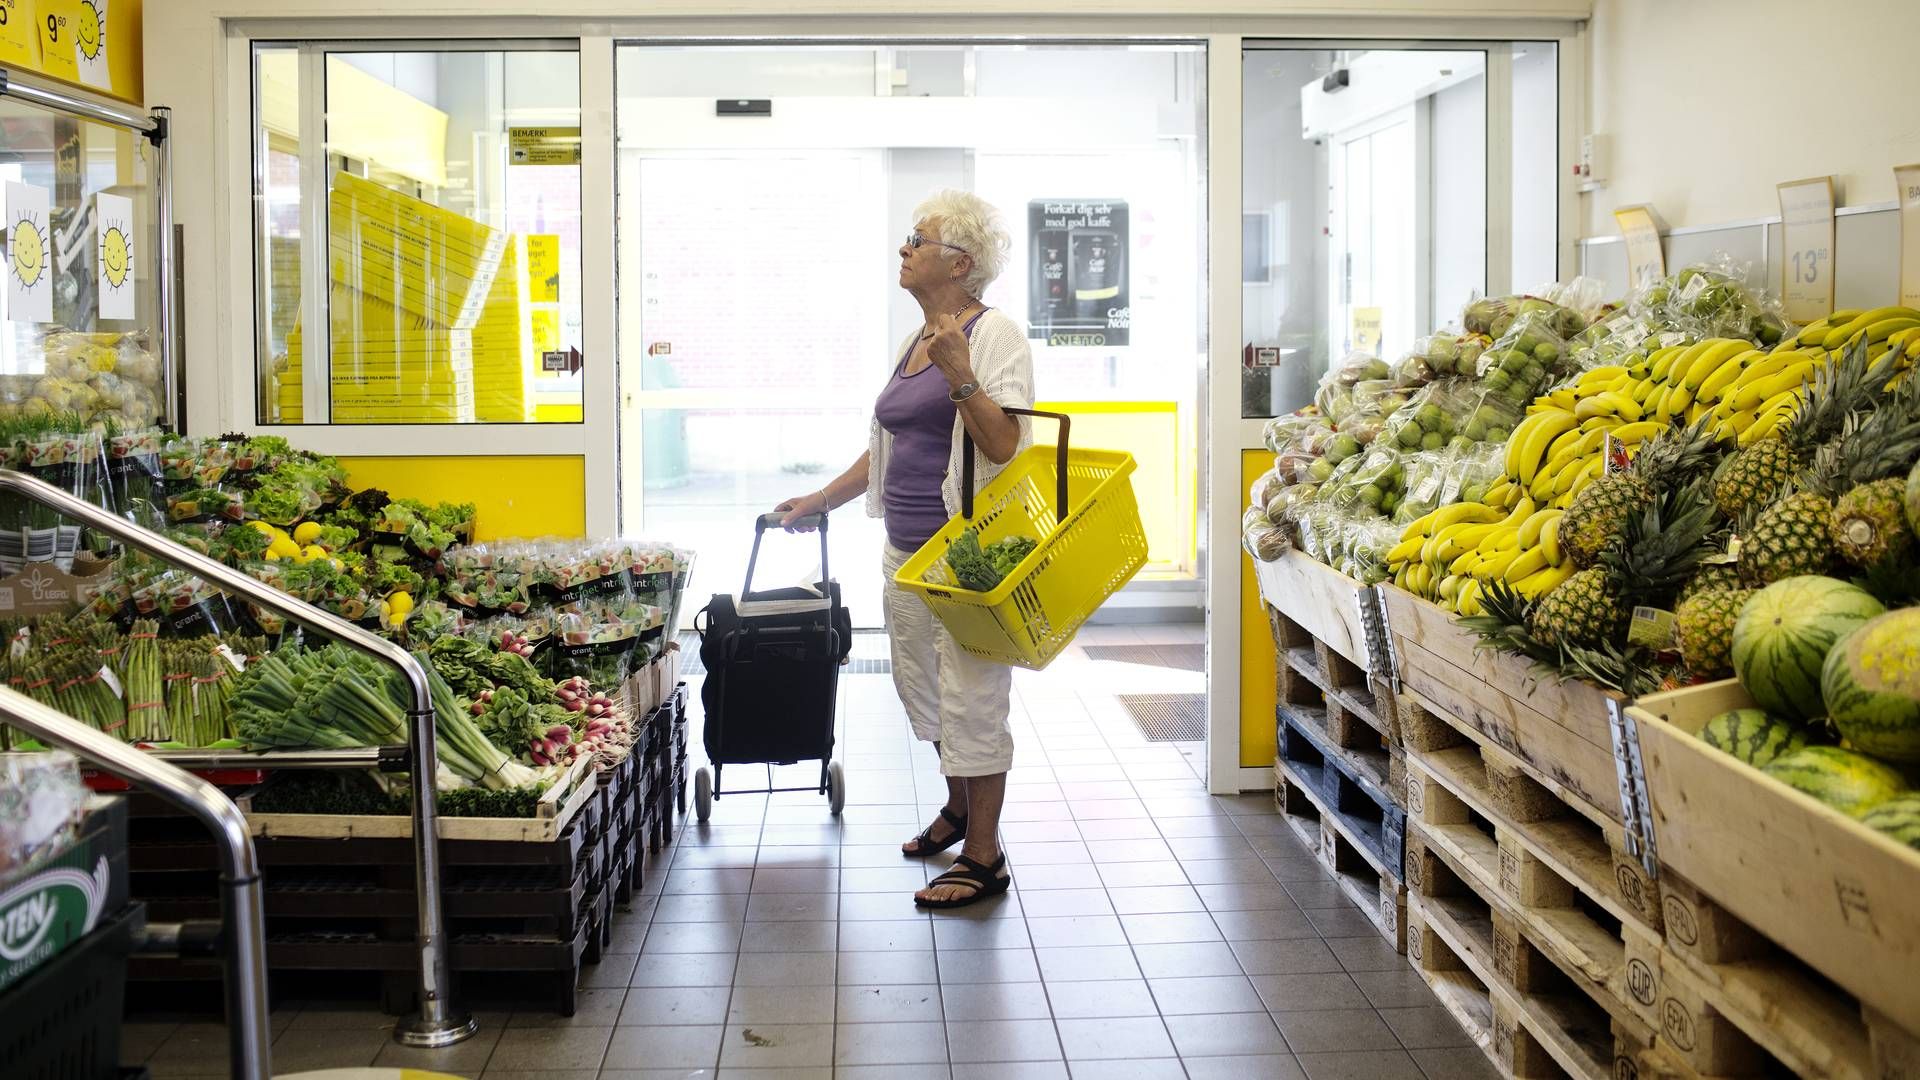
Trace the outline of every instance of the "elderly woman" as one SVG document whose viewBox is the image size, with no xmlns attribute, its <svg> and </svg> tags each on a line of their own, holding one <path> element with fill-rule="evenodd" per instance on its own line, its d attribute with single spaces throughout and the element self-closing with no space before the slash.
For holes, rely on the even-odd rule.
<svg viewBox="0 0 1920 1080">
<path fill-rule="evenodd" d="M 971 193 L 943 190 L 916 209 L 914 228 L 900 248 L 899 282 L 924 311 L 924 323 L 907 336 L 876 400 L 868 452 L 821 490 L 779 504 L 787 523 L 866 497 L 867 513 L 885 520 L 885 616 L 896 686 L 917 739 L 934 744 L 947 784 L 947 801 L 936 819 L 901 849 L 907 857 L 928 857 L 965 842 L 952 868 L 914 896 L 925 907 L 959 907 L 1005 892 L 1011 883 L 997 834 L 1013 750 L 1009 720 L 1011 668 L 975 658 L 959 648 L 922 600 L 892 583 L 899 567 L 960 511 L 962 432 L 973 438 L 976 493 L 1032 441 L 1028 422 L 1003 410 L 1033 407 L 1032 359 L 1023 328 L 1016 320 L 981 303 L 980 295 L 1006 264 L 1011 243 L 995 208 Z"/>
</svg>

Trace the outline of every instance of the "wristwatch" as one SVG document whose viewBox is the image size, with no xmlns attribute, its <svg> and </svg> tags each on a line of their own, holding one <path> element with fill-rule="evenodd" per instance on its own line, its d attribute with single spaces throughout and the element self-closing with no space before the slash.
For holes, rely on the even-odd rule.
<svg viewBox="0 0 1920 1080">
<path fill-rule="evenodd" d="M 956 389 L 950 392 L 949 399 L 955 403 L 962 403 L 976 393 L 979 388 L 977 382 L 967 382 L 962 384 Z"/>
</svg>

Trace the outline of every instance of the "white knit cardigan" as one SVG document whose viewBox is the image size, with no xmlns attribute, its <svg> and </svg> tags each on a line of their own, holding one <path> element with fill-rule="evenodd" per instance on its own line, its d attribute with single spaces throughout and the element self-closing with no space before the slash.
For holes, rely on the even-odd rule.
<svg viewBox="0 0 1920 1080">
<path fill-rule="evenodd" d="M 1034 403 L 1032 354 L 1023 328 L 1017 321 L 996 309 L 990 309 L 977 320 L 970 333 L 971 365 L 982 393 L 1004 408 L 1032 408 Z M 870 423 L 870 467 L 865 506 L 869 517 L 884 517 L 883 486 L 892 437 L 875 418 Z M 964 421 L 956 409 L 949 464 L 943 486 L 943 500 L 949 516 L 960 513 L 959 488 Z M 991 462 L 976 443 L 974 467 L 975 494 L 987 485 L 1004 467 Z M 887 368 L 890 380 L 899 369 L 899 360 L 916 341 L 920 332 L 916 327 L 894 352 L 894 362 Z M 1015 417 L 1021 429 L 1013 457 L 1032 445 L 1031 418 Z"/>
</svg>

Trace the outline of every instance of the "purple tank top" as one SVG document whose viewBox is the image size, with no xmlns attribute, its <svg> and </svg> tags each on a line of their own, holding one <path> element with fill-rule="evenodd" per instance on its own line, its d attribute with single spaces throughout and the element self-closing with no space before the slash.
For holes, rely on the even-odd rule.
<svg viewBox="0 0 1920 1080">
<path fill-rule="evenodd" d="M 914 374 L 905 374 L 905 366 L 923 344 L 916 340 L 908 349 L 875 404 L 875 418 L 893 438 L 883 481 L 882 504 L 889 543 L 898 550 L 913 552 L 930 540 L 949 520 L 942 492 L 951 456 L 956 407 L 950 399 L 947 382 L 932 364 Z M 969 335 L 984 311 L 964 326 Z"/>
</svg>

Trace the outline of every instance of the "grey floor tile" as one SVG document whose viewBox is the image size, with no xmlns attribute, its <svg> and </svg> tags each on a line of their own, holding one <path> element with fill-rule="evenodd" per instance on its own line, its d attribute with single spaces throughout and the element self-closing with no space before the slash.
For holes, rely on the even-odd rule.
<svg viewBox="0 0 1920 1080">
<path fill-rule="evenodd" d="M 1155 999 L 1163 1015 L 1177 1015 L 1265 1011 L 1265 1007 L 1259 994 L 1246 976 L 1236 974 L 1223 976 L 1154 978 L 1148 980 Z"/>
<path fill-rule="evenodd" d="M 769 921 L 745 924 L 740 940 L 740 952 L 747 953 L 820 951 L 833 951 L 837 948 L 839 927 L 836 921 Z"/>
<path fill-rule="evenodd" d="M 756 893 L 749 898 L 744 911 L 745 921 L 813 921 L 833 919 L 839 915 L 839 893 L 827 892 L 823 893 Z"/>
<path fill-rule="evenodd" d="M 389 1041 L 379 1052 L 372 1063 L 375 1067 L 419 1070 L 466 1075 L 477 1074 L 487 1066 L 496 1045 L 505 1032 L 498 1025 L 490 1026 L 482 1022 L 479 1032 L 464 1041 L 444 1049 L 426 1050 L 399 1046 Z"/>
<path fill-rule="evenodd" d="M 1213 917 L 1203 912 L 1183 912 L 1179 913 L 1133 914 L 1122 916 L 1121 921 L 1129 941 L 1135 945 L 1220 941 L 1222 934 Z"/>
<path fill-rule="evenodd" d="M 1392 945 L 1375 931 L 1356 937 L 1329 937 L 1324 941 L 1345 970 L 1351 973 L 1372 972 L 1400 972 L 1408 970 L 1406 958 L 1395 951 Z"/>
<path fill-rule="evenodd" d="M 1206 910 L 1199 893 L 1190 885 L 1111 888 L 1107 890 L 1114 911 L 1120 914 L 1144 914 L 1194 912 Z"/>
<path fill-rule="evenodd" d="M 1424 1080 L 1423 1074 L 1412 1058 L 1403 1050 L 1356 1051 L 1316 1054 L 1299 1054 L 1297 1059 L 1310 1080 Z"/>
<path fill-rule="evenodd" d="M 837 988 L 836 1022 L 843 1024 L 893 1023 L 939 1021 L 943 1019 L 941 988 L 936 984 L 874 985 L 853 985 L 844 983 Z"/>
<path fill-rule="evenodd" d="M 1163 834 L 1162 824 L 1150 819 L 1128 818 L 1080 821 L 1076 823 L 1080 839 L 1087 841 L 1158 838 Z"/>
<path fill-rule="evenodd" d="M 1483 1052 L 1477 1047 L 1414 1050 L 1409 1053 L 1428 1080 L 1496 1080 L 1500 1075 Z"/>
<path fill-rule="evenodd" d="M 1352 906 L 1338 884 L 1325 878 L 1323 869 L 1320 880 L 1300 880 L 1284 883 L 1286 890 L 1301 908 L 1334 908 Z"/>
<path fill-rule="evenodd" d="M 897 867 L 907 863 L 909 859 L 897 844 L 849 844 L 841 847 L 840 864 L 841 868 Z M 901 844 L 912 837 L 911 829 L 903 833 Z"/>
<path fill-rule="evenodd" d="M 663 898 L 672 896 L 698 894 L 746 894 L 755 876 L 752 869 L 674 869 L 667 874 L 662 887 Z"/>
<path fill-rule="evenodd" d="M 1187 1057 L 1182 1059 L 1189 1080 L 1245 1080 L 1254 1076 L 1265 1080 L 1305 1080 L 1305 1075 L 1292 1055 L 1239 1056 Z"/>
<path fill-rule="evenodd" d="M 1164 1022 L 1181 1057 L 1193 1057 L 1285 1054 L 1288 1049 L 1278 1030 L 1265 1014 L 1232 1013 L 1228 1014 L 1204 1014 L 1164 1017 Z"/>
<path fill-rule="evenodd" d="M 1212 836 L 1232 836 L 1238 834 L 1232 819 L 1224 815 L 1155 819 L 1161 834 L 1170 840 L 1177 837 Z"/>
<path fill-rule="evenodd" d="M 731 953 L 739 950 L 743 924 L 735 922 L 682 922 L 678 923 L 655 923 L 649 932 L 641 951 L 643 957 L 677 953 Z"/>
<path fill-rule="evenodd" d="M 148 1022 L 132 1021 L 121 1025 L 121 1065 L 140 1065 L 178 1026 L 177 1022 L 167 1021 Z M 299 1020 L 296 1014 L 295 1023 Z"/>
<path fill-rule="evenodd" d="M 1072 1080 L 1186 1080 L 1187 1075 L 1179 1058 L 1157 1058 L 1131 1061 L 1107 1060 L 1091 1060 L 1069 1061 L 1068 1067 Z"/>
<path fill-rule="evenodd" d="M 1108 890 L 1097 888 L 1043 890 L 1021 893 L 1022 906 L 1028 919 L 1089 915 L 1109 915 L 1115 912 Z"/>
<path fill-rule="evenodd" d="M 1087 864 L 1093 861 L 1088 845 L 1078 840 L 1066 841 L 1009 843 L 1005 845 L 1009 864 L 1020 867 L 1071 864 Z"/>
<path fill-rule="evenodd" d="M 1095 861 L 1102 863 L 1113 863 L 1171 861 L 1177 858 L 1164 839 L 1153 838 L 1121 840 L 1100 840 L 1087 842 L 1086 849 Z"/>
<path fill-rule="evenodd" d="M 944 1063 L 924 1063 L 922 1064 L 874 1066 L 838 1066 L 834 1071 L 834 1080 L 952 1080 L 953 1074 L 950 1066 Z"/>
<path fill-rule="evenodd" d="M 1197 886 L 1219 884 L 1274 884 L 1275 880 L 1270 870 L 1255 856 L 1249 854 L 1238 858 L 1212 859 L 1183 859 L 1180 863 L 1190 882 Z"/>
<path fill-rule="evenodd" d="M 1353 979 L 1375 1008 L 1414 1008 L 1438 1005 L 1433 992 L 1419 974 L 1404 966 L 1398 970 L 1353 973 Z"/>
<path fill-rule="evenodd" d="M 840 1024 L 835 1032 L 834 1059 L 836 1065 L 892 1065 L 947 1062 L 946 1030 L 943 1021 L 922 1021 Z"/>
<path fill-rule="evenodd" d="M 1129 943 L 1121 919 L 1112 914 L 1037 918 L 1029 917 L 1025 923 L 1034 947 L 1055 948 L 1093 946 L 1120 946 Z"/>
<path fill-rule="evenodd" d="M 580 986 L 590 988 L 614 988 L 627 986 L 635 971 L 639 957 L 639 953 L 612 953 L 603 955 L 599 964 L 583 966 Z"/>
<path fill-rule="evenodd" d="M 814 894 L 836 890 L 838 875 L 842 872 L 835 868 L 775 868 L 761 867 L 752 872 L 751 891 L 755 893 L 789 893 L 794 892 Z"/>
<path fill-rule="evenodd" d="M 1033 944 L 1026 919 L 964 919 L 943 917 L 931 921 L 934 943 L 937 950 L 951 950 L 1025 948 Z"/>
<path fill-rule="evenodd" d="M 844 952 L 887 951 L 928 951 L 934 947 L 934 937 L 931 923 L 925 919 L 862 921 L 846 923 L 840 930 L 839 949 Z"/>
<path fill-rule="evenodd" d="M 1019 982 L 944 984 L 939 988 L 942 1010 L 947 1021 L 1046 1019 L 1056 1014 L 1058 1008 L 1050 1006 L 1048 988 L 1036 981 Z"/>
<path fill-rule="evenodd" d="M 687 954 L 646 954 L 636 957 L 638 963 L 631 973 L 631 986 L 727 986 L 732 984 L 736 960 L 735 955 L 726 953 L 691 953 Z"/>
<path fill-rule="evenodd" d="M 1379 1014 L 1392 1030 L 1402 1046 L 1407 1049 L 1438 1049 L 1473 1046 L 1472 1041 L 1451 1014 L 1443 1007 L 1433 1005 L 1424 1007 L 1379 1009 Z"/>
<path fill-rule="evenodd" d="M 952 1066 L 952 1080 L 1069 1080 L 1069 1074 L 1064 1060 L 1025 1062 L 957 1063 Z"/>
<path fill-rule="evenodd" d="M 1195 886 L 1195 891 L 1208 911 L 1282 910 L 1295 911 L 1298 907 L 1277 880 L 1253 884 L 1239 883 L 1212 884 Z"/>
<path fill-rule="evenodd" d="M 831 1067 L 834 1054 L 834 1024 L 771 1024 L 729 1025 L 721 1042 L 720 1064 L 724 1068 L 753 1068 Z"/>
<path fill-rule="evenodd" d="M 1047 984 L 1046 990 L 1055 1018 L 1151 1017 L 1157 1013 L 1155 1000 L 1145 980 L 1135 978 L 1102 981 L 1072 982 L 1055 982 Z"/>
<path fill-rule="evenodd" d="M 1325 937 L 1355 937 L 1378 932 L 1368 915 L 1349 904 L 1345 908 L 1307 909 L 1306 914 L 1316 929 Z"/>
<path fill-rule="evenodd" d="M 1047 982 L 1088 981 L 1139 978 L 1141 973 L 1132 948 L 1125 946 L 1092 946 L 1094 947 L 1049 948 L 1035 950 L 1042 976 Z"/>
<path fill-rule="evenodd" d="M 285 1032 L 272 1041 L 271 1052 L 275 1068 L 288 1073 L 354 1066 L 369 1066 L 382 1049 L 391 1042 L 391 1026 L 389 1030 L 367 1029 L 346 1030 L 294 1029 Z"/>
<path fill-rule="evenodd" d="M 1174 1052 L 1171 1040 L 1159 1021 L 1147 1018 L 1081 1018 L 1057 1020 L 1056 1024 L 1062 1049 L 1069 1060 L 1110 1060 L 1173 1057 Z"/>
<path fill-rule="evenodd" d="M 1396 1049 L 1400 1045 L 1393 1032 L 1374 1010 L 1367 1008 L 1293 1011 L 1276 1013 L 1273 1018 L 1295 1054 Z"/>
<path fill-rule="evenodd" d="M 1103 877 L 1098 867 L 1090 863 L 1032 864 L 1020 862 L 1012 867 L 1015 887 L 1029 893 L 1052 890 L 1079 889 L 1098 889 L 1103 887 Z"/>
<path fill-rule="evenodd" d="M 730 1025 L 753 1025 L 832 1024 L 836 1020 L 835 996 L 827 986 L 809 987 L 777 986 L 769 987 L 735 986 L 726 1014 L 726 1022 Z"/>
<path fill-rule="evenodd" d="M 500 1069 L 489 1066 L 480 1076 L 480 1080 L 596 1080 L 601 1074 L 600 1069 L 556 1070 L 534 1070 Z"/>
<path fill-rule="evenodd" d="M 927 912 L 914 904 L 911 892 L 892 891 L 880 893 L 846 893 L 839 896 L 839 918 L 842 923 L 858 921 L 909 919 L 915 917 L 927 918 Z M 970 912 L 983 910 L 991 905 L 1004 902 L 1005 897 L 963 909 Z"/>
<path fill-rule="evenodd" d="M 860 893 L 881 893 L 898 892 L 910 897 L 925 886 L 931 874 L 928 864 L 914 863 L 905 866 L 853 868 L 843 868 L 840 872 L 840 889 L 843 894 Z"/>
<path fill-rule="evenodd" d="M 1305 973 L 1267 974 L 1254 976 L 1251 981 L 1269 1010 L 1275 1012 L 1299 1011 L 1317 1009 L 1345 1009 L 1370 1008 L 1371 1004 L 1348 973 L 1335 971 L 1324 973 Z"/>
<path fill-rule="evenodd" d="M 720 1056 L 722 1035 L 727 1028 L 717 1025 L 693 1026 L 642 1026 L 617 1028 L 608 1046 L 603 1068 L 614 1069 L 716 1068 Z"/>
<path fill-rule="evenodd" d="M 563 1017 L 549 1010 L 516 1010 L 506 1023 L 508 1028 L 543 1028 L 610 1027 L 617 1024 L 626 996 L 625 989 L 583 989 L 577 991 L 575 1013 L 572 1017 Z"/>
<path fill-rule="evenodd" d="M 627 991 L 626 1000 L 616 1026 L 641 1025 L 670 1026 L 717 1025 L 724 1022 L 732 989 L 728 986 L 675 987 L 635 987 Z"/>
<path fill-rule="evenodd" d="M 996 949 L 992 950 L 946 950 L 938 953 L 938 973 L 941 984 L 1034 982 L 1040 979 L 1040 971 L 1036 964 L 1035 951 L 1028 949 Z"/>
<path fill-rule="evenodd" d="M 1214 911 L 1211 916 L 1224 937 L 1230 941 L 1314 938 L 1319 937 L 1310 921 L 1302 911 L 1289 909 L 1268 909 L 1247 911 Z"/>
<path fill-rule="evenodd" d="M 615 1028 L 604 1027 L 559 1029 L 549 1028 L 520 1028 L 503 1031 L 485 1066 L 489 1069 L 599 1069 Z"/>
<path fill-rule="evenodd" d="M 987 1021 L 948 1021 L 949 1059 L 956 1064 L 1062 1060 L 1062 1055 L 1054 1023 L 1048 1020 L 991 1020 Z"/>
<path fill-rule="evenodd" d="M 939 982 L 939 965 L 933 961 L 933 948 L 907 953 L 839 953 L 839 981 L 848 986 L 882 986 Z"/>
<path fill-rule="evenodd" d="M 206 1070 L 219 1073 L 227 1072 L 229 1065 L 227 1031 L 223 1024 L 196 1022 L 179 1023 L 148 1057 L 147 1063 L 159 1075 L 183 1075 Z"/>
<path fill-rule="evenodd" d="M 1149 979 L 1158 978 L 1240 975 L 1242 970 L 1230 946 L 1222 940 L 1157 944 L 1135 944 L 1134 951 L 1141 973 Z"/>
<path fill-rule="evenodd" d="M 798 953 L 740 954 L 732 981 L 733 986 L 829 986 L 835 984 L 836 954 L 831 952 Z"/>
<path fill-rule="evenodd" d="M 1129 888 L 1163 886 L 1181 886 L 1189 883 L 1179 863 L 1174 860 L 1156 860 L 1154 861 L 1106 863 L 1097 865 L 1098 875 L 1102 883 L 1108 888 Z"/>
<path fill-rule="evenodd" d="M 1232 941 L 1230 945 L 1243 970 L 1250 975 L 1339 972 L 1342 966 L 1327 943 L 1315 938 Z"/>
<path fill-rule="evenodd" d="M 737 922 L 745 918 L 750 900 L 743 889 L 740 893 L 693 893 L 662 896 L 655 906 L 654 924 L 688 922 Z"/>
<path fill-rule="evenodd" d="M 841 852 L 838 846 L 767 845 L 759 848 L 756 869 L 820 868 L 841 866 Z"/>
</svg>

